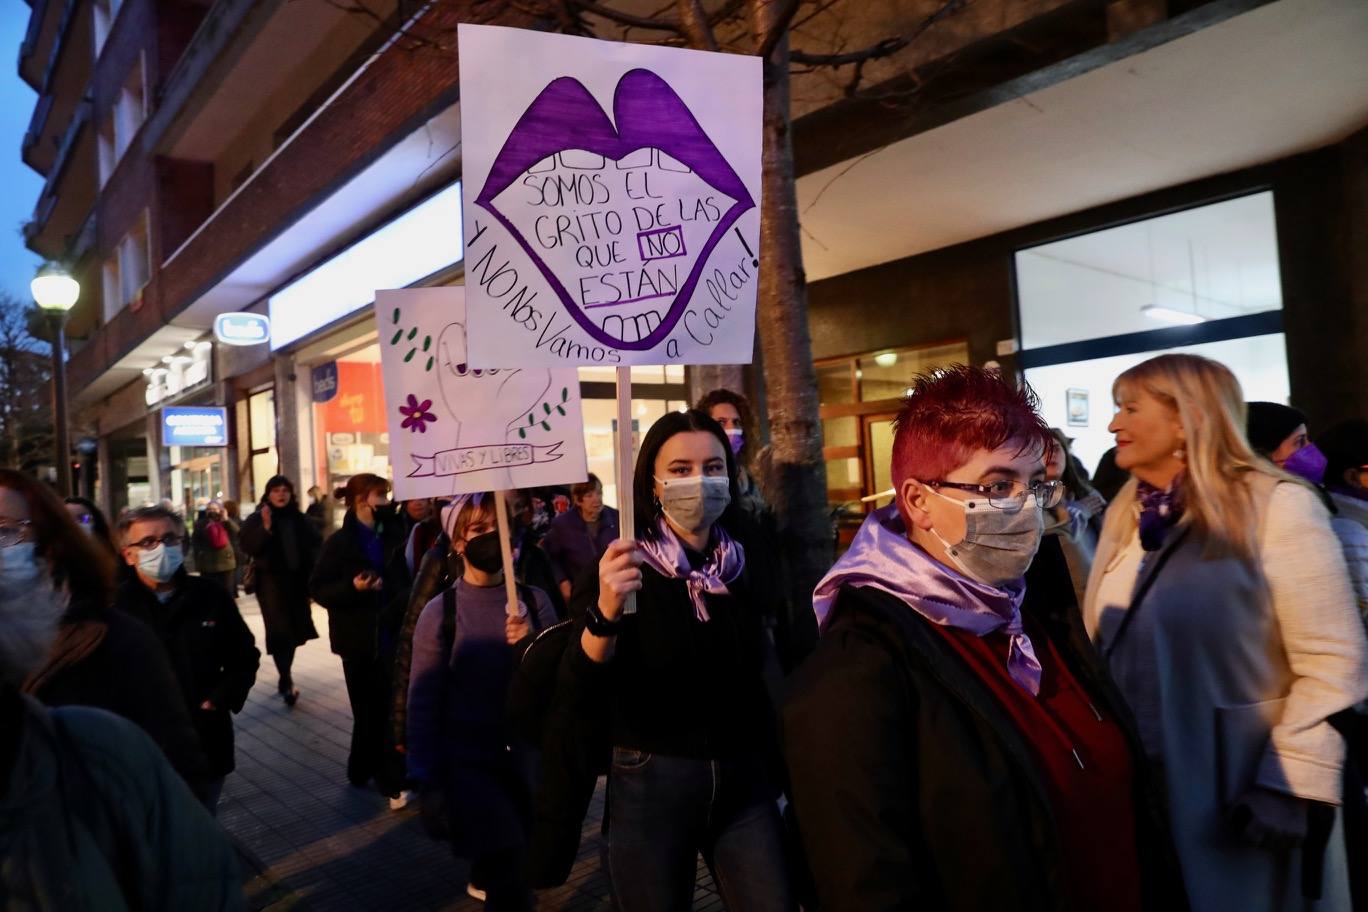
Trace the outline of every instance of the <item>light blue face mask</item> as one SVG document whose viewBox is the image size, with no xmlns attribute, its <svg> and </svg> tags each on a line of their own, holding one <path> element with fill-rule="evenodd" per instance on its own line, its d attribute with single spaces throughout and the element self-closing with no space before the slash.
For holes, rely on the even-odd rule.
<svg viewBox="0 0 1368 912">
<path fill-rule="evenodd" d="M 1029 495 L 1021 509 L 1009 512 L 991 506 L 985 498 L 977 498 L 969 502 L 950 497 L 928 486 L 929 492 L 955 505 L 965 512 L 966 530 L 964 538 L 956 544 L 948 543 L 934 527 L 931 532 L 946 550 L 946 556 L 959 571 L 969 578 L 999 589 L 1024 575 L 1039 548 L 1044 529 L 1043 512 L 1035 495 Z"/>
<path fill-rule="evenodd" d="M 36 555 L 35 542 L 27 541 L 17 543 L 0 548 L 0 592 L 9 593 L 18 593 L 31 588 L 39 581 L 45 569 L 44 564 Z"/>
<path fill-rule="evenodd" d="M 138 569 L 142 574 L 160 583 L 169 582 L 183 563 L 184 557 L 182 547 L 178 545 L 158 544 L 155 548 L 141 551 L 138 560 Z"/>
</svg>

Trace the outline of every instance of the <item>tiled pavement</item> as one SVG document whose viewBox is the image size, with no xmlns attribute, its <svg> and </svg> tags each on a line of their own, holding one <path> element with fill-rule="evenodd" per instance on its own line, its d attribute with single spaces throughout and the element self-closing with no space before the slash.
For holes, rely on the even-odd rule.
<svg viewBox="0 0 1368 912">
<path fill-rule="evenodd" d="M 227 778 L 218 818 L 239 845 L 250 908 L 277 910 L 477 910 L 483 906 L 465 895 L 468 865 L 425 836 L 414 807 L 392 812 L 382 795 L 349 787 L 344 771 L 352 723 L 339 659 L 327 650 L 327 614 L 315 607 L 314 619 L 322 637 L 298 650 L 293 676 L 303 695 L 295 708 L 289 710 L 275 692 L 277 676 L 270 658 L 264 655 L 256 684 L 242 713 L 236 717 L 237 770 Z M 538 895 L 539 911 L 589 912 L 613 909 L 608 883 L 599 861 L 602 783 L 587 815 L 580 855 L 567 885 Z M 723 907 L 701 862 L 695 910 L 719 912 Z M 245 596 L 238 603 L 260 646 L 265 642 L 256 600 Z"/>
</svg>

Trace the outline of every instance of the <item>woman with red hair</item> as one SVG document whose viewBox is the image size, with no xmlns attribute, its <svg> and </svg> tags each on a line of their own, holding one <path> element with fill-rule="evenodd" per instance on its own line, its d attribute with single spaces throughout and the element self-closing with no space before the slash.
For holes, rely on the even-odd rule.
<svg viewBox="0 0 1368 912">
<path fill-rule="evenodd" d="M 896 502 L 868 517 L 848 551 L 815 590 L 815 606 L 824 639 L 796 676 L 782 718 L 795 816 L 822 909 L 1182 909 L 1185 905 L 1144 772 L 1140 745 L 1123 714 L 1122 703 L 1097 667 L 1073 606 L 1028 604 L 1023 577 L 1041 541 L 1044 511 L 1060 499 L 1059 482 L 1045 482 L 1045 463 L 1054 443 L 1031 394 L 982 369 L 959 366 L 919 378 L 898 419 L 891 458 Z"/>
</svg>

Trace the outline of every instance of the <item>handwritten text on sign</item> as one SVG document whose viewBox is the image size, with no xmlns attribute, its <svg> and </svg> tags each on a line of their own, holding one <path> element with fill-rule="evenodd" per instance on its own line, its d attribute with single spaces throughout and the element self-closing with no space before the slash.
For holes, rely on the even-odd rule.
<svg viewBox="0 0 1368 912">
<path fill-rule="evenodd" d="M 751 358 L 758 262 L 761 99 L 759 61 L 748 57 L 621 44 L 503 28 L 462 25 L 460 29 L 462 80 L 467 282 L 474 364 L 491 367 L 513 363 L 578 364 L 745 363 Z"/>
</svg>

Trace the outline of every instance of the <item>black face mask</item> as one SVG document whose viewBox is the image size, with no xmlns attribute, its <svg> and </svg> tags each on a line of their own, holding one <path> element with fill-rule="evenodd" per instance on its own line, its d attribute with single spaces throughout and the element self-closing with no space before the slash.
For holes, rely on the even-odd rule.
<svg viewBox="0 0 1368 912">
<path fill-rule="evenodd" d="M 463 556 L 475 569 L 488 574 L 497 573 L 502 567 L 502 554 L 498 531 L 494 530 L 480 535 L 467 541 Z"/>
</svg>

